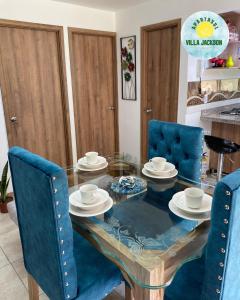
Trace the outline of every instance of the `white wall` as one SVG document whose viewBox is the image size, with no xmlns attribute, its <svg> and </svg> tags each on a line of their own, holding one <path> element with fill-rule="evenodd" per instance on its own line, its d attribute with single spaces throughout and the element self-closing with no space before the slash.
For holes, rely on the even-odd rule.
<svg viewBox="0 0 240 300">
<path fill-rule="evenodd" d="M 41 23 L 64 26 L 64 36 L 66 65 L 67 71 L 68 93 L 70 114 L 71 130 L 73 149 L 73 157 L 76 162 L 76 141 L 74 123 L 73 104 L 71 84 L 70 63 L 69 58 L 68 45 L 67 26 L 100 30 L 115 31 L 115 13 L 83 7 L 75 5 L 51 1 L 52 0 L 0 0 L 0 19 L 10 19 L 14 20 Z M 3 112 L 1 94 L 0 97 L 0 173 L 3 166 L 7 159 L 8 144 L 7 139 L 5 123 Z"/>
<path fill-rule="evenodd" d="M 187 0 L 154 0 L 116 13 L 116 29 L 119 38 L 124 36 L 135 35 L 137 36 L 137 102 L 121 100 L 121 83 L 120 75 L 118 84 L 119 90 L 119 110 L 120 132 L 120 150 L 131 154 L 140 158 L 140 72 L 140 27 L 146 25 L 177 18 L 182 18 L 182 22 L 191 14 L 197 11 L 209 10 L 218 13 L 239 9 L 240 5 L 239 0 L 216 0 L 212 1 L 206 0 L 199 1 Z M 183 48 L 181 48 L 180 65 L 179 99 L 178 122 L 185 124 L 187 90 L 187 72 L 188 58 L 187 54 Z M 120 74 L 120 59 L 118 65 L 118 74 Z M 120 57 L 119 46 L 118 44 L 118 58 Z"/>
</svg>

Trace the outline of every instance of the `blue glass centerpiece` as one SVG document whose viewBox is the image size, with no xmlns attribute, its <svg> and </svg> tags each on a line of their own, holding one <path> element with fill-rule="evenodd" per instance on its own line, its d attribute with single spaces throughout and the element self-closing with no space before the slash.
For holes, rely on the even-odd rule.
<svg viewBox="0 0 240 300">
<path fill-rule="evenodd" d="M 140 192 L 146 189 L 147 185 L 147 182 L 143 179 L 139 177 L 131 176 L 123 176 L 115 178 L 111 185 L 111 188 L 114 192 L 122 194 L 135 194 Z"/>
</svg>

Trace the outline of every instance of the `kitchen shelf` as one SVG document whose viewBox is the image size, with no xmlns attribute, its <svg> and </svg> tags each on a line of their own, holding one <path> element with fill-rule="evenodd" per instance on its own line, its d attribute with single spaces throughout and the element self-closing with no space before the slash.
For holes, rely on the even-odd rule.
<svg viewBox="0 0 240 300">
<path fill-rule="evenodd" d="M 231 79 L 235 79 L 240 78 L 240 68 L 238 67 L 233 67 L 231 68 L 211 68 L 205 69 L 201 78 L 201 80 L 218 80 Z"/>
</svg>

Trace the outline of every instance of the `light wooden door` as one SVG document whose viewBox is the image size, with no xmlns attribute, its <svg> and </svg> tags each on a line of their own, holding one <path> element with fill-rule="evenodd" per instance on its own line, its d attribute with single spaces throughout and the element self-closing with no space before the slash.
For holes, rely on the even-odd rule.
<svg viewBox="0 0 240 300">
<path fill-rule="evenodd" d="M 118 136 L 117 113 L 117 97 L 116 74 L 116 42 L 115 33 L 109 32 L 102 32 L 91 30 L 85 30 L 73 28 L 69 28 L 69 37 L 71 64 L 73 88 L 75 122 L 78 158 L 88 151 L 97 151 L 103 155 L 112 154 L 118 150 Z"/>
<path fill-rule="evenodd" d="M 177 122 L 178 100 L 179 72 L 180 48 L 180 36 L 181 20 L 173 20 L 169 21 L 147 26 L 141 28 L 141 56 L 141 124 L 141 152 L 143 162 L 147 156 L 147 135 L 148 121 L 151 119 L 157 119 L 162 121 Z"/>
<path fill-rule="evenodd" d="M 63 43 L 63 36 L 62 27 L 10 21 L 0 20 L 0 81 L 8 138 L 9 146 L 17 145 L 23 147 L 59 164 L 63 166 L 71 164 L 72 160 L 68 109 L 66 88 Z"/>
</svg>

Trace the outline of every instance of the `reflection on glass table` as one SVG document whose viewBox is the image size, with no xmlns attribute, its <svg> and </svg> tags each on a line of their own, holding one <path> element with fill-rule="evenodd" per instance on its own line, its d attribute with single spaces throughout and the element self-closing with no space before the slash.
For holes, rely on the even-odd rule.
<svg viewBox="0 0 240 300">
<path fill-rule="evenodd" d="M 85 218 L 71 215 L 74 229 L 91 241 L 100 251 L 119 266 L 130 284 L 137 284 L 140 288 L 155 289 L 165 287 L 170 283 L 175 273 L 185 262 L 197 258 L 206 242 L 209 228 L 209 221 L 202 221 L 200 217 L 194 221 L 179 217 L 171 212 L 168 205 L 174 194 L 192 186 L 200 187 L 207 193 L 211 195 L 213 191 L 212 186 L 191 181 L 179 176 L 168 180 L 159 180 L 146 177 L 141 172 L 142 166 L 131 162 L 131 157 L 126 158 L 122 155 L 116 155 L 111 157 L 107 157 L 108 167 L 102 170 L 94 172 L 85 172 L 73 167 L 67 169 L 69 185 L 69 195 L 77 190 L 83 183 L 92 183 L 107 191 L 113 200 L 113 205 L 110 210 L 101 215 Z M 112 186 L 117 177 L 132 175 L 141 178 L 145 183 L 144 190 L 136 194 L 126 194 L 113 191 Z"/>
</svg>

